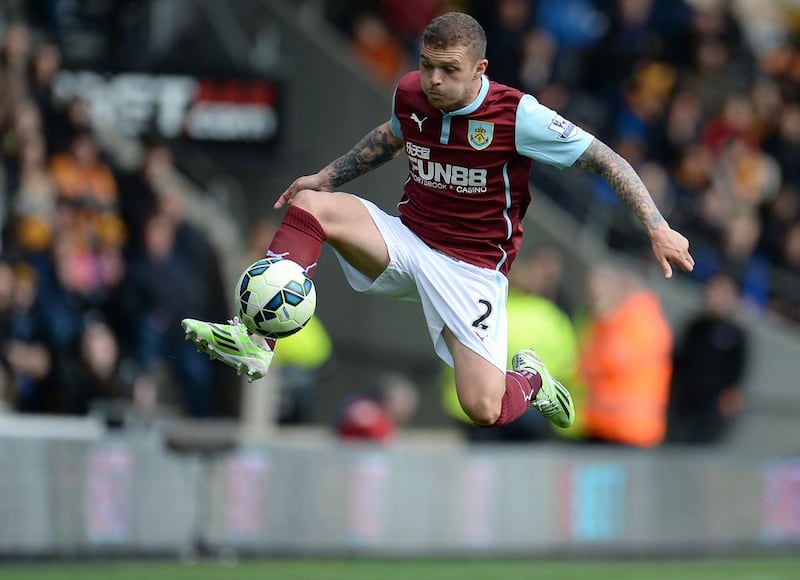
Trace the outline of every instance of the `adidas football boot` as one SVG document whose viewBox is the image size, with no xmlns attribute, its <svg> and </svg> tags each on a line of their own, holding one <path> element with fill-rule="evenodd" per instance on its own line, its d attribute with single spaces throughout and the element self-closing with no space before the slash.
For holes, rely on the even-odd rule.
<svg viewBox="0 0 800 580">
<path fill-rule="evenodd" d="M 185 333 L 186 340 L 191 340 L 197 345 L 198 351 L 204 352 L 213 360 L 219 360 L 234 368 L 239 375 L 245 374 L 249 382 L 261 378 L 267 374 L 271 362 L 275 353 L 267 346 L 265 341 L 250 334 L 244 324 L 239 321 L 238 317 L 233 317 L 228 324 L 209 323 L 189 318 L 183 319 L 181 323 Z M 263 346 L 256 342 L 263 342 Z"/>
<path fill-rule="evenodd" d="M 522 370 L 537 374 L 541 377 L 542 385 L 536 396 L 530 401 L 530 406 L 535 408 L 555 425 L 562 428 L 569 428 L 574 421 L 574 406 L 569 392 L 559 381 L 552 377 L 542 360 L 537 356 L 533 350 L 528 349 L 517 352 L 512 359 L 512 368 L 516 371 Z"/>
</svg>

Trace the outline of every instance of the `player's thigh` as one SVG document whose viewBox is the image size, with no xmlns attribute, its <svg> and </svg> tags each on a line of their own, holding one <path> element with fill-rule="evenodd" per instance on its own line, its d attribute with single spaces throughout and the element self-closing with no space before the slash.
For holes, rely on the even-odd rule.
<svg viewBox="0 0 800 580">
<path fill-rule="evenodd" d="M 505 390 L 505 373 L 488 360 L 460 342 L 456 338 L 449 329 L 445 328 L 443 332 L 444 338 L 453 358 L 457 395 L 462 408 L 473 421 L 480 424 L 488 425 L 494 423 L 499 415 Z"/>
<path fill-rule="evenodd" d="M 304 190 L 297 193 L 292 203 L 313 214 L 320 223 L 326 235 L 326 240 L 347 262 L 369 278 L 374 280 L 383 272 L 389 263 L 389 253 L 383 237 L 364 204 L 355 195 L 338 192 L 321 192 Z"/>
</svg>

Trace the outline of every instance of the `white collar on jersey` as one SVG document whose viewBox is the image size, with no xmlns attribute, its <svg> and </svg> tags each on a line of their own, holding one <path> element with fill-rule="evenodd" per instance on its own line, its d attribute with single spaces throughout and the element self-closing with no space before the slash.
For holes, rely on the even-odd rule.
<svg viewBox="0 0 800 580">
<path fill-rule="evenodd" d="M 444 116 L 461 115 L 467 115 L 473 112 L 481 105 L 489 91 L 489 85 L 490 85 L 488 77 L 484 74 L 481 78 L 481 87 L 475 99 L 467 105 L 461 108 L 451 112 L 443 112 Z"/>
</svg>

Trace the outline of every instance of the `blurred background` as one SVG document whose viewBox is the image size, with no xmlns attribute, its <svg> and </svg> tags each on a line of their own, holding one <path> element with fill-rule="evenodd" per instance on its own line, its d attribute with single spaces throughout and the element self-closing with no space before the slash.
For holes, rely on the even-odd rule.
<svg viewBox="0 0 800 580">
<path fill-rule="evenodd" d="M 148 0 L 1 0 L 0 10 L 0 556 L 236 555 L 671 554 L 793 553 L 800 537 L 800 3 L 794 0 Z M 488 32 L 489 77 L 520 88 L 613 146 L 636 167 L 670 224 L 689 237 L 697 266 L 665 282 L 641 226 L 601 179 L 577 170 L 534 166 L 525 242 L 514 271 L 509 306 L 510 352 L 533 345 L 574 393 L 579 420 L 572 429 L 558 432 L 533 412 L 503 430 L 470 427 L 454 399 L 452 377 L 434 355 L 419 308 L 352 293 L 327 247 L 316 275 L 319 308 L 311 325 L 279 345 L 272 373 L 250 385 L 223 364 L 213 364 L 184 341 L 179 321 L 186 316 L 221 321 L 233 315 L 233 284 L 244 267 L 262 256 L 281 217 L 271 204 L 296 176 L 316 172 L 389 116 L 394 81 L 416 65 L 419 34 L 435 14 L 455 9 L 472 13 Z M 347 186 L 392 212 L 408 169 L 398 160 Z"/>
</svg>

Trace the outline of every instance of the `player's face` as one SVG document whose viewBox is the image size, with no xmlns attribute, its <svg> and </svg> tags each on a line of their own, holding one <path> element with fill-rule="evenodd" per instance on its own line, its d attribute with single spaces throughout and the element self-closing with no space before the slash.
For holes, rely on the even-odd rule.
<svg viewBox="0 0 800 580">
<path fill-rule="evenodd" d="M 453 111 L 465 106 L 474 100 L 480 88 L 481 76 L 486 69 L 487 59 L 481 59 L 476 62 L 466 46 L 456 46 L 443 49 L 434 49 L 423 44 L 421 48 L 420 63 L 421 82 L 422 88 L 432 106 L 445 111 Z"/>
</svg>

